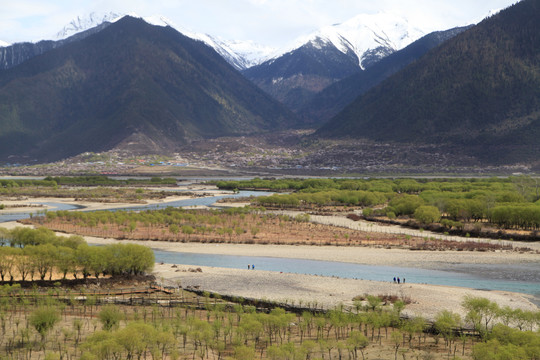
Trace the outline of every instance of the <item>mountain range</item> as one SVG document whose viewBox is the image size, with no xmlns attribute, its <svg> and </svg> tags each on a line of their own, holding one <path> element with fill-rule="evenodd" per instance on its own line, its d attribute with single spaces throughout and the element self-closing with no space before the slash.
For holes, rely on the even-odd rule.
<svg viewBox="0 0 540 360">
<path fill-rule="evenodd" d="M 264 90 L 285 104 L 294 111 L 298 111 L 316 94 L 335 82 L 356 73 L 369 68 L 383 58 L 406 46 L 424 35 L 423 31 L 410 24 L 406 19 L 390 14 L 380 13 L 372 15 L 359 15 L 343 23 L 323 28 L 304 38 L 297 40 L 297 45 L 291 49 L 260 64 L 249 68 L 242 71 L 244 75 Z"/>
<path fill-rule="evenodd" d="M 203 33 L 198 33 L 180 26 L 163 16 L 159 16 L 141 17 L 134 13 L 125 14 L 111 13 L 90 13 L 88 16 L 75 18 L 57 33 L 54 40 L 60 40 L 84 31 L 100 26 L 104 23 L 112 23 L 117 21 L 126 15 L 137 18 L 140 18 L 152 25 L 159 26 L 169 26 L 177 30 L 184 35 L 193 39 L 201 41 L 211 47 L 227 61 L 237 69 L 242 70 L 258 64 L 276 52 L 275 48 L 258 44 L 252 41 L 224 40 L 218 37 Z"/>
<path fill-rule="evenodd" d="M 70 42 L 79 40 L 87 36 L 100 31 L 109 25 L 123 18 L 127 14 L 107 13 L 91 13 L 87 16 L 79 17 L 72 20 L 60 30 L 49 40 L 42 40 L 38 42 L 26 42 L 11 44 L 0 41 L 0 69 L 7 69 L 22 63 L 28 59 L 64 45 Z M 276 52 L 274 48 L 261 45 L 251 41 L 226 41 L 207 34 L 198 33 L 182 28 L 163 16 L 141 17 L 133 13 L 127 16 L 139 18 L 152 25 L 165 27 L 169 26 L 177 30 L 186 36 L 204 43 L 212 48 L 239 71 L 260 63 Z"/>
<path fill-rule="evenodd" d="M 316 139 L 366 139 L 422 146 L 429 144 L 449 144 L 488 164 L 538 160 L 540 156 L 540 80 L 539 60 L 540 38 L 540 0 L 524 0 L 475 26 L 425 34 L 402 19 L 381 14 L 372 17 L 359 16 L 346 23 L 328 27 L 300 40 L 285 52 L 246 42 L 232 42 L 180 29 L 164 17 L 143 18 L 111 14 L 77 18 L 65 27 L 51 40 L 0 47 L 0 160 L 13 159 L 57 160 L 84 152 L 123 149 L 138 153 L 170 153 L 195 139 L 256 134 L 305 126 L 316 127 L 325 123 L 308 141 Z"/>
<path fill-rule="evenodd" d="M 98 32 L 36 56 L 19 65 L 0 72 L 0 153 L 6 158 L 12 155 L 23 155 L 43 161 L 55 160 L 88 151 L 103 151 L 118 147 L 145 152 L 172 152 L 178 145 L 197 138 L 247 134 L 284 128 L 295 118 L 292 113 L 246 79 L 209 47 L 200 42 L 187 37 L 170 27 L 153 26 L 142 20 L 125 16 Z"/>
<path fill-rule="evenodd" d="M 540 0 L 523 0 L 449 40 L 352 102 L 346 108 L 317 131 L 317 136 L 325 138 L 367 138 L 379 141 L 406 142 L 416 144 L 452 144 L 490 163 L 510 163 L 522 161 L 539 160 L 540 154 Z"/>
<path fill-rule="evenodd" d="M 472 26 L 466 26 L 443 31 L 433 32 L 423 37 L 404 48 L 393 53 L 383 58 L 368 68 L 362 71 L 357 71 L 345 78 L 330 85 L 318 93 L 313 95 L 311 99 L 303 104 L 297 112 L 302 121 L 305 126 L 318 126 L 329 120 L 336 115 L 355 99 L 381 82 L 413 62 L 420 58 L 429 51 L 462 32 Z"/>
</svg>

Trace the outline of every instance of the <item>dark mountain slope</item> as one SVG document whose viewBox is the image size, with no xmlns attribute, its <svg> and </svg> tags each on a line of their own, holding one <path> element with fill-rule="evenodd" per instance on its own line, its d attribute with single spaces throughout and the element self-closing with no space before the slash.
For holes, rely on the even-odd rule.
<svg viewBox="0 0 540 360">
<path fill-rule="evenodd" d="M 423 143 L 452 143 L 464 148 L 470 148 L 471 152 L 492 163 L 538 160 L 540 156 L 540 65 L 540 0 L 525 0 L 484 21 L 475 27 L 455 37 L 421 59 L 390 78 L 354 102 L 318 131 L 316 135 L 324 137 L 365 137 L 378 140 Z"/>
<path fill-rule="evenodd" d="M 142 151 L 173 150 L 176 146 L 194 138 L 244 134 L 281 128 L 295 116 L 251 83 L 229 65 L 213 50 L 201 43 L 185 37 L 170 27 L 164 28 L 149 25 L 142 20 L 126 17 L 93 35 L 38 56 L 14 68 L 0 72 L 0 155 L 4 158 L 12 154 L 23 154 L 43 160 L 53 160 L 87 151 L 101 151 L 125 145 Z"/>
<path fill-rule="evenodd" d="M 304 124 L 309 125 L 315 125 L 324 123 L 336 115 L 355 99 L 384 80 L 418 59 L 432 49 L 438 46 L 444 42 L 469 28 L 470 27 L 461 27 L 444 31 L 440 31 L 431 33 L 414 42 L 408 46 L 391 54 L 375 63 L 374 65 L 361 72 L 356 72 L 352 75 L 341 80 L 329 86 L 314 96 L 298 113 Z"/>
<path fill-rule="evenodd" d="M 351 51 L 346 54 L 337 49 L 332 43 L 326 42 L 319 38 L 281 56 L 245 70 L 242 73 L 261 88 L 293 110 L 297 110 L 315 94 L 334 82 L 361 70 L 359 66 L 359 60 L 356 54 Z"/>
<path fill-rule="evenodd" d="M 18 65 L 34 57 L 45 53 L 49 51 L 75 41 L 81 40 L 106 28 L 111 23 L 105 22 L 98 26 L 88 30 L 81 32 L 62 40 L 57 41 L 47 40 L 43 40 L 36 43 L 26 42 L 20 43 L 16 43 L 6 47 L 0 47 L 0 70 L 8 69 Z"/>
</svg>

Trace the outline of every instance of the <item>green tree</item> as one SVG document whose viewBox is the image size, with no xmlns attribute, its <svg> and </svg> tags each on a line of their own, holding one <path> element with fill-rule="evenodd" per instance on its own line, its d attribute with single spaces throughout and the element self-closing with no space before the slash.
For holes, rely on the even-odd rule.
<svg viewBox="0 0 540 360">
<path fill-rule="evenodd" d="M 414 213 L 414 218 L 423 224 L 430 224 L 439 221 L 441 216 L 438 208 L 434 206 L 427 205 L 425 206 L 421 206 L 416 209 Z"/>
<path fill-rule="evenodd" d="M 29 322 L 36 330 L 41 336 L 42 346 L 44 346 L 45 339 L 47 334 L 54 326 L 60 319 L 60 315 L 57 309 L 50 307 L 39 307 L 30 315 Z"/>
<path fill-rule="evenodd" d="M 352 331 L 350 334 L 348 340 L 347 338 L 347 343 L 352 350 L 354 355 L 354 359 L 357 359 L 357 352 L 359 349 L 362 355 L 362 359 L 366 359 L 364 357 L 364 349 L 368 346 L 369 342 L 365 335 L 358 331 Z"/>
<path fill-rule="evenodd" d="M 99 313 L 98 317 L 102 324 L 104 330 L 110 331 L 114 328 L 118 326 L 120 321 L 123 319 L 123 315 L 119 308 L 114 305 L 105 305 Z"/>
<path fill-rule="evenodd" d="M 477 331 L 479 331 L 481 335 L 485 337 L 489 331 L 491 322 L 500 314 L 500 310 L 498 304 L 487 299 L 480 297 L 466 296 L 462 303 L 463 308 L 467 311 L 466 319 L 472 323 Z"/>
<path fill-rule="evenodd" d="M 435 319 L 434 326 L 438 333 L 440 333 L 444 338 L 447 346 L 449 347 L 453 339 L 455 331 L 461 327 L 461 319 L 459 315 L 448 310 L 443 310 L 436 315 Z"/>
</svg>

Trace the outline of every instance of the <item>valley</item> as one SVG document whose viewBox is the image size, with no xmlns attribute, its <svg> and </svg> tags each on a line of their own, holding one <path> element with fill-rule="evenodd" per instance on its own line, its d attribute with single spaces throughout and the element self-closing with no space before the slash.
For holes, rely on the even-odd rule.
<svg viewBox="0 0 540 360">
<path fill-rule="evenodd" d="M 152 2 L 151 9 L 166 9 L 166 15 L 138 16 L 131 8 L 76 17 L 50 39 L 9 44 L 0 40 L 0 360 L 540 360 L 540 0 L 522 0 L 492 13 L 472 2 L 445 3 L 447 22 L 429 17 L 443 8 L 428 2 L 421 7 L 403 0 L 415 13 L 389 5 L 345 0 L 320 13 L 324 2 L 305 2 L 294 20 L 294 2 Z M 186 29 L 173 20 L 188 15 L 223 31 L 270 21 L 267 38 L 288 35 L 278 47 Z M 25 31 L 31 9 L 52 24 L 67 13 L 56 8 L 54 19 L 43 12 L 50 0 L 44 0 L 42 10 L 21 0 L 25 23 L 12 24 L 12 6 L 0 13 L 0 37 Z M 484 12 L 483 20 L 472 22 L 474 10 Z M 331 23 L 333 10 L 348 10 Z M 265 15 L 245 18 L 252 8 Z M 128 7 L 144 8 L 144 0 Z"/>
<path fill-rule="evenodd" d="M 22 249 L 0 246 L 0 265 L 5 256 L 39 256 L 41 250 L 53 251 L 42 242 L 61 242 L 69 235 L 74 247 L 82 240 L 72 234 L 81 234 L 87 243 L 111 246 L 139 246 L 155 250 L 154 282 L 138 277 L 110 278 L 99 270 L 110 266 L 91 256 L 83 260 L 82 254 L 93 249 L 82 245 L 75 250 L 81 260 L 67 268 L 79 278 L 84 274 L 85 279 L 71 285 L 69 280 L 63 280 L 61 288 L 50 290 L 45 282 L 30 293 L 6 281 L 1 289 L 11 297 L 0 296 L 3 318 L 19 322 L 24 331 L 10 328 L 0 343 L 0 350 L 8 354 L 42 353 L 43 349 L 76 358 L 98 348 L 97 338 L 107 337 L 118 353 L 129 354 L 131 348 L 123 347 L 122 336 L 143 323 L 152 324 L 143 331 L 162 331 L 157 339 L 170 339 L 167 346 L 159 346 L 162 356 L 189 358 L 206 346 L 197 335 L 197 329 L 219 320 L 224 311 L 231 311 L 230 316 L 239 319 L 254 313 L 262 321 L 265 313 L 281 314 L 285 309 L 306 317 L 314 316 L 330 320 L 336 316 L 369 315 L 371 311 L 383 314 L 399 309 L 402 319 L 385 326 L 393 337 L 379 336 L 377 326 L 367 325 L 365 355 L 392 358 L 398 340 L 405 354 L 441 359 L 454 350 L 436 338 L 456 339 L 446 335 L 442 326 L 444 311 L 451 313 L 464 341 L 460 357 L 474 359 L 485 343 L 468 334 L 474 333 L 469 302 L 484 301 L 502 310 L 494 321 L 534 328 L 537 311 L 535 281 L 530 282 L 530 294 L 520 294 L 505 290 L 478 290 L 456 286 L 463 283 L 448 272 L 455 286 L 423 284 L 420 269 L 426 269 L 429 278 L 436 279 L 433 269 L 450 271 L 460 266 L 496 266 L 501 272 L 525 265 L 533 272 L 538 263 L 538 251 L 524 249 L 527 245 L 516 241 L 509 247 L 498 242 L 475 242 L 474 246 L 455 250 L 451 241 L 437 240 L 438 250 L 413 250 L 415 241 L 424 242 L 421 238 L 393 235 L 371 229 L 361 231 L 334 225 L 322 225 L 306 214 L 291 216 L 256 207 L 242 207 L 242 203 L 225 203 L 226 209 L 200 207 L 217 195 L 246 196 L 245 192 L 234 194 L 207 184 L 192 183 L 163 187 L 167 179 L 133 179 L 127 188 L 125 178 L 113 179 L 85 177 L 60 179 L 58 190 L 48 182 L 56 180 L 6 180 L 0 203 L 18 193 L 20 210 L 36 213 L 27 221 L 0 223 L 0 238 L 21 245 Z M 241 351 L 258 351 L 263 358 L 273 358 L 273 353 L 286 344 L 276 340 L 274 346 L 260 340 L 243 337 L 244 332 L 235 330 L 220 348 L 209 343 L 203 357 L 218 358 L 222 352 L 237 360 Z M 299 264 L 301 274 L 293 274 L 282 264 L 280 269 L 265 268 L 264 257 L 300 262 L 317 259 L 331 272 L 323 276 L 310 274 L 306 265 Z M 182 263 L 173 259 L 174 252 L 184 255 L 219 254 L 243 257 L 239 265 L 203 266 L 200 261 Z M 299 323 L 287 329 L 287 346 L 303 355 L 303 341 L 330 341 L 330 337 L 307 335 Z M 39 273 L 47 274 L 61 264 L 55 260 L 30 271 L 31 267 L 0 267 L 2 274 L 9 274 L 16 280 L 20 270 L 34 284 Z M 346 332 L 337 336 L 331 349 L 322 351 L 311 349 L 308 353 L 355 359 L 354 349 L 337 348 L 353 341 Z M 33 331 L 32 319 L 45 305 L 51 311 L 61 312 L 63 322 L 53 322 L 46 332 Z M 50 193 L 48 201 L 82 205 L 87 209 L 72 210 L 34 209 L 25 207 L 40 200 L 28 195 L 39 192 L 43 196 Z M 91 195 L 88 199 L 54 198 L 62 191 L 67 197 L 70 189 L 76 194 L 123 192 L 127 197 L 117 197 L 103 203 Z M 403 334 L 413 322 L 422 320 L 423 325 L 417 331 L 428 339 L 421 344 L 410 346 Z M 353 270 L 353 275 L 341 275 L 336 264 L 364 264 L 365 270 Z M 157 323 L 168 324 L 173 318 L 186 324 L 185 336 Z M 391 271 L 384 280 L 370 280 L 367 273 L 371 267 L 378 273 L 386 266 Z M 133 188 L 141 197 L 137 205 L 129 201 Z M 407 277 L 402 285 L 391 282 L 391 276 Z M 190 313 L 209 324 L 193 325 Z M 328 179 L 307 180 L 312 185 L 329 183 Z M 61 344 L 48 336 L 49 332 L 63 336 Z M 339 211 L 326 217 L 338 220 L 346 214 Z M 108 186 L 70 185 L 109 182 Z M 479 280 L 489 287 L 493 281 L 485 276 Z M 412 186 L 414 180 L 402 180 L 402 186 Z M 336 328 L 336 323 L 328 323 L 325 332 Z M 107 312 L 111 312 L 112 327 L 107 324 Z M 244 348 L 231 339 L 241 337 Z M 54 235 L 42 226 L 61 231 Z M 31 227 L 42 228 L 35 234 L 31 233 Z M 257 268 L 246 269 L 246 261 Z M 372 180 L 374 184 L 393 180 Z M 16 348 L 15 343 L 27 344 L 22 348 Z M 92 313 L 101 314 L 92 322 Z M 0 213 L 14 211 L 11 206 Z M 135 206 L 132 210 L 117 210 Z M 245 326 L 234 323 L 233 328 Z M 299 180 L 285 180 L 293 184 Z M 92 277 L 99 274 L 99 282 Z"/>
</svg>

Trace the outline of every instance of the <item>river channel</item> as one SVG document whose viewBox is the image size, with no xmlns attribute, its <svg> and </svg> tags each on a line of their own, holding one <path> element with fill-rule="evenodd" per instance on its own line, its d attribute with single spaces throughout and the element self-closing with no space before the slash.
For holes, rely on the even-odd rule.
<svg viewBox="0 0 540 360">
<path fill-rule="evenodd" d="M 241 256 L 183 253 L 154 250 L 157 262 L 203 266 L 246 269 L 248 264 L 254 264 L 257 270 L 277 271 L 281 272 L 352 278 L 379 281 L 392 281 L 394 277 L 399 277 L 407 282 L 464 287 L 487 290 L 499 290 L 517 292 L 530 294 L 535 296 L 537 304 L 540 304 L 540 262 L 526 265 L 516 264 L 495 265 L 459 264 L 439 269 L 426 269 L 407 267 L 375 266 L 351 263 L 285 258 Z M 242 197 L 266 195 L 271 193 L 244 191 L 234 194 L 222 195 L 211 197 L 190 199 L 164 203 L 129 207 L 113 210 L 135 211 L 171 207 L 211 206 L 220 199 L 230 197 Z M 25 212 L 0 215 L 0 222 L 12 221 L 30 217 L 36 210 Z M 46 202 L 41 204 L 53 207 L 53 210 L 74 210 L 82 207 L 61 203 L 52 203 Z"/>
</svg>

